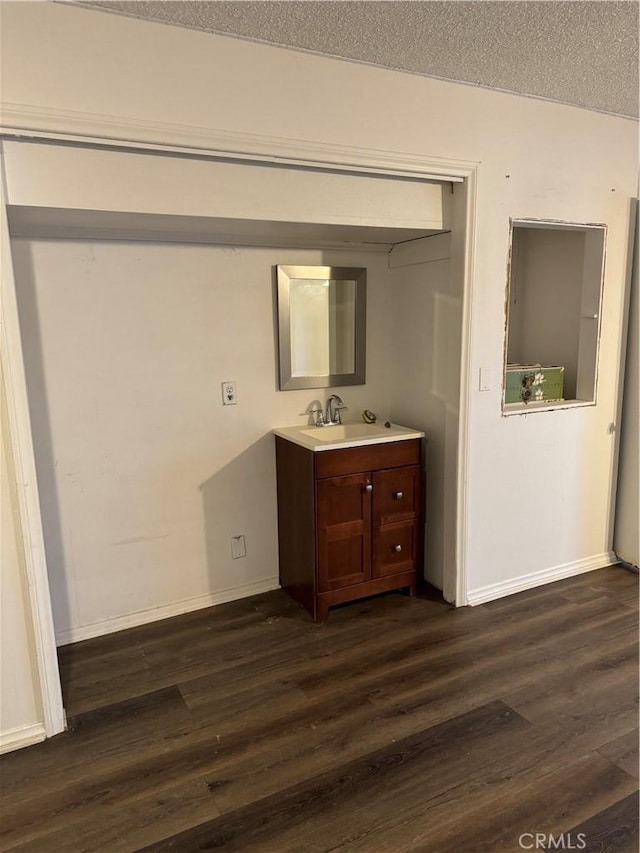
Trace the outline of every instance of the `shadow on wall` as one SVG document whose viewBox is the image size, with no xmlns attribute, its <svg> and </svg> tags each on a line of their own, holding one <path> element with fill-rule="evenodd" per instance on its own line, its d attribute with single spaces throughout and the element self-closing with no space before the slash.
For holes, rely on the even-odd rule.
<svg viewBox="0 0 640 853">
<path fill-rule="evenodd" d="M 49 402 L 46 388 L 43 350 L 36 291 L 35 276 L 31 245 L 28 241 L 11 241 L 26 378 L 44 536 L 45 549 L 56 632 L 73 624 L 69 598 L 68 568 L 56 482 L 56 461 L 53 446 Z"/>
<path fill-rule="evenodd" d="M 208 571 L 208 588 L 214 592 L 269 583 L 275 588 L 278 584 L 277 508 L 274 436 L 269 432 L 241 452 L 200 486 L 202 494 L 206 551 Z M 246 556 L 238 559 L 231 557 L 231 538 L 240 535 L 245 535 Z"/>
</svg>

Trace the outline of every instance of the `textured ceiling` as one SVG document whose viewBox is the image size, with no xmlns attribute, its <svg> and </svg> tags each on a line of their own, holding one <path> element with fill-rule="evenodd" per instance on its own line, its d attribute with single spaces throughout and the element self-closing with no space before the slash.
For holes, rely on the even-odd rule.
<svg viewBox="0 0 640 853">
<path fill-rule="evenodd" d="M 335 2 L 331 0 L 302 0 L 215 2 L 183 0 L 137 0 L 133 2 L 76 0 L 76 5 L 343 58 L 409 72 L 529 95 L 626 116 L 638 116 L 638 2 L 527 0 L 495 2 L 488 0 L 440 2 L 436 0 L 400 0 Z"/>
</svg>

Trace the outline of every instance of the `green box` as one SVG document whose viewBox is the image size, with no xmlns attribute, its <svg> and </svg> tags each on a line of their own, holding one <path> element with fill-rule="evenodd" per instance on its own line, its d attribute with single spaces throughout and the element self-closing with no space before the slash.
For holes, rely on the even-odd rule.
<svg viewBox="0 0 640 853">
<path fill-rule="evenodd" d="M 563 400 L 564 366 L 552 366 L 544 367 L 539 364 L 530 365 L 508 364 L 506 371 L 505 394 L 505 403 L 553 402 Z"/>
</svg>

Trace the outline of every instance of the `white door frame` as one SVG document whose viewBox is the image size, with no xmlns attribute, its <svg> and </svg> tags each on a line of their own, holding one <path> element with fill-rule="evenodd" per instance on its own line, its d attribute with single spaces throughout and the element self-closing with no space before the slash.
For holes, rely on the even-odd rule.
<svg viewBox="0 0 640 853">
<path fill-rule="evenodd" d="M 65 720 L 59 672 L 37 479 L 17 304 L 17 298 L 6 209 L 6 180 L 4 155 L 0 160 L 0 248 L 1 258 L 0 295 L 0 358 L 5 385 L 8 416 L 9 442 L 14 463 L 19 520 L 22 538 L 22 548 L 32 623 L 30 627 L 34 645 L 46 736 L 50 737 L 63 731 L 65 727 Z"/>
<path fill-rule="evenodd" d="M 2 137 L 44 142 L 53 140 L 86 145 L 126 148 L 143 154 L 164 153 L 220 159 L 238 159 L 263 165 L 284 164 L 323 170 L 336 170 L 391 177 L 409 177 L 426 180 L 466 182 L 465 237 L 462 245 L 464 257 L 458 259 L 459 268 L 463 270 L 462 350 L 461 357 L 457 483 L 456 565 L 444 567 L 444 597 L 458 606 L 467 605 L 467 569 L 465 555 L 467 508 L 466 486 L 469 442 L 470 372 L 474 241 L 476 217 L 476 199 L 477 163 L 358 148 L 244 134 L 208 132 L 204 141 L 200 130 L 193 133 L 193 145 L 177 145 L 167 141 L 164 127 L 145 128 L 148 141 L 134 140 L 115 123 L 100 129 L 109 135 L 80 135 L 47 130 L 8 128 L 5 123 Z M 47 737 L 60 732 L 65 725 L 57 657 L 33 444 L 18 315 L 16 287 L 11 260 L 6 206 L 8 202 L 3 156 L 1 214 L 3 266 L 2 283 L 2 322 L 3 330 L 1 356 L 5 372 L 10 420 L 10 439 L 15 459 L 23 537 L 46 731 Z"/>
</svg>

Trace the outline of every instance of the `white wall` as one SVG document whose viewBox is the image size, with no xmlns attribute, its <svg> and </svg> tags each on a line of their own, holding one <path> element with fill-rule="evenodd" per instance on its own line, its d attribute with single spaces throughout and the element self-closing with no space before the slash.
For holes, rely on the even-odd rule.
<svg viewBox="0 0 640 853">
<path fill-rule="evenodd" d="M 470 600 L 478 600 L 602 564 L 611 558 L 610 508 L 614 441 L 607 429 L 615 418 L 629 202 L 637 186 L 637 124 L 632 121 L 560 105 L 232 39 L 147 23 L 60 4 L 18 3 L 3 6 L 2 91 L 4 121 L 13 127 L 194 145 L 226 133 L 234 144 L 258 147 L 263 138 L 282 140 L 282 148 L 338 145 L 360 151 L 397 152 L 400 159 L 423 156 L 478 162 L 469 368 L 470 372 L 464 544 Z M 608 237 L 599 374 L 598 406 L 503 418 L 500 409 L 509 217 L 607 223 Z M 522 548 L 521 532 L 533 522 L 547 534 Z M 481 392 L 476 382 L 482 367 L 495 378 L 488 390 Z M 532 461 L 524 478 L 520 459 L 525 446 Z"/>
<path fill-rule="evenodd" d="M 391 254 L 393 352 L 392 356 L 391 411 L 393 421 L 423 430 L 427 438 L 425 448 L 426 493 L 425 520 L 425 578 L 439 589 L 443 589 L 443 567 L 455 563 L 455 544 L 456 479 L 458 440 L 458 414 L 462 309 L 461 282 L 450 276 L 450 234 L 443 234 L 395 247 Z"/>
<path fill-rule="evenodd" d="M 15 472 L 10 441 L 4 380 L 0 370 L 0 483 L 0 681 L 2 685 L 0 696 L 0 753 L 44 739 L 43 711 L 40 699 L 40 691 L 28 591 L 25 587 L 26 572 L 24 564 L 22 533 L 15 486 Z"/>
<path fill-rule="evenodd" d="M 194 245 L 76 241 L 16 241 L 13 249 L 57 639 L 62 643 L 222 600 L 232 599 L 278 585 L 273 427 L 307 422 L 302 413 L 315 398 L 326 399 L 324 390 L 277 392 L 273 266 L 279 263 L 368 267 L 368 384 L 340 391 L 354 419 L 367 406 L 387 416 L 390 341 L 387 255 L 376 253 L 230 248 Z M 238 406 L 222 407 L 220 382 L 231 378 L 237 382 Z M 230 537 L 245 534 L 247 557 L 231 560 Z"/>
</svg>

